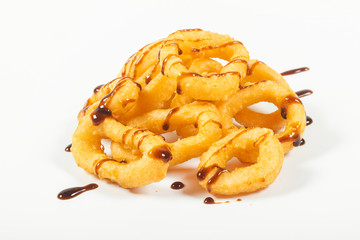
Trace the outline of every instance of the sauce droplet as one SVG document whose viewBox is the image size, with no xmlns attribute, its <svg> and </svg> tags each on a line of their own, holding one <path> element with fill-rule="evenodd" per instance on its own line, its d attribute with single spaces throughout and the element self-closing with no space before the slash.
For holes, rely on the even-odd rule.
<svg viewBox="0 0 360 240">
<path fill-rule="evenodd" d="M 170 151 L 169 147 L 164 145 L 164 146 L 157 147 L 149 152 L 149 155 L 150 157 L 159 159 L 165 162 L 166 163 L 171 160 L 172 160 L 173 157 Z"/>
<path fill-rule="evenodd" d="M 66 189 L 61 191 L 58 195 L 58 199 L 63 200 L 67 200 L 75 197 L 84 192 L 98 188 L 98 185 L 94 183 L 81 187 L 75 187 Z"/>
<path fill-rule="evenodd" d="M 181 182 L 177 181 L 177 182 L 172 183 L 171 188 L 175 190 L 178 190 L 184 188 L 185 185 Z"/>
<path fill-rule="evenodd" d="M 213 198 L 212 197 L 208 197 L 204 199 L 204 203 L 207 204 L 215 204 L 215 202 Z"/>
<path fill-rule="evenodd" d="M 306 126 L 311 125 L 313 122 L 312 118 L 308 116 L 306 116 Z"/>
<path fill-rule="evenodd" d="M 306 71 L 310 70 L 309 69 L 308 67 L 301 67 L 303 68 L 299 68 L 286 71 L 280 74 L 283 75 L 281 76 L 285 76 L 299 73 Z"/>
<path fill-rule="evenodd" d="M 100 85 L 95 88 L 94 89 L 93 91 L 95 95 L 100 89 L 100 88 L 104 86 L 103 84 L 101 85 Z"/>
<path fill-rule="evenodd" d="M 66 146 L 65 151 L 67 152 L 71 152 L 71 150 L 72 144 L 68 144 L 70 145 Z"/>
</svg>

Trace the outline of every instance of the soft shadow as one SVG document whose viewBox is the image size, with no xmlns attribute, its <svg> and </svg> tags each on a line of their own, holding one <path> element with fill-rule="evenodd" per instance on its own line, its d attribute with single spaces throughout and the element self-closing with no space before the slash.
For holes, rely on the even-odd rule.
<svg viewBox="0 0 360 240">
<path fill-rule="evenodd" d="M 183 195 L 184 194 L 193 196 L 204 195 L 206 192 L 199 184 L 196 177 L 197 170 L 196 167 L 184 166 L 177 166 L 173 168 L 169 168 L 168 175 L 171 176 L 183 179 L 182 181 L 185 185 L 185 186 L 182 190 Z"/>
</svg>

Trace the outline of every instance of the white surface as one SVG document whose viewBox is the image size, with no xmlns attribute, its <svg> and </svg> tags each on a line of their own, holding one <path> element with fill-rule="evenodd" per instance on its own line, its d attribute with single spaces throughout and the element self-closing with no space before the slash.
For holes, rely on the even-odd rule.
<svg viewBox="0 0 360 240">
<path fill-rule="evenodd" d="M 158 1 L 142 1 L 5 1 L 0 2 L 1 35 L 0 39 L 1 119 L 1 170 L 0 239 L 115 239 L 213 239 L 316 239 L 360 239 L 359 222 L 360 206 L 359 181 L 360 158 L 359 153 L 359 52 L 360 32 L 359 1 Z M 195 27 L 231 35 L 245 44 L 252 58 L 258 58 L 280 72 L 303 66 L 311 67 L 309 72 L 286 77 L 295 91 L 307 88 L 314 91 L 313 95 L 302 99 L 308 113 L 315 121 L 305 131 L 306 144 L 294 150 L 286 157 L 283 168 L 275 183 L 263 191 L 240 197 L 244 200 L 238 203 L 235 198 L 216 200 L 220 201 L 231 200 L 228 204 L 205 205 L 202 200 L 209 195 L 202 191 L 195 181 L 195 170 L 182 165 L 179 170 L 172 170 L 164 181 L 132 192 L 101 181 L 77 167 L 70 153 L 64 152 L 64 147 L 69 144 L 77 123 L 77 113 L 95 86 L 112 80 L 129 56 L 145 44 L 166 36 L 175 30 Z M 59 191 L 68 187 L 81 186 L 93 182 L 99 184 L 99 188 L 68 201 L 61 201 L 56 198 Z M 182 180 L 188 186 L 181 191 L 171 190 L 169 186 L 175 180 Z"/>
</svg>

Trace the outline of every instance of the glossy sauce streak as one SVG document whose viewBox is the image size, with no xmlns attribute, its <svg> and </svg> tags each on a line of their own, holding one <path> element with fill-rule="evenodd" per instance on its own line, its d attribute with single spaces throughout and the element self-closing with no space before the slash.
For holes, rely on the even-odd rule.
<svg viewBox="0 0 360 240">
<path fill-rule="evenodd" d="M 251 67 L 248 72 L 248 75 L 251 75 L 252 74 L 255 67 L 259 64 L 264 64 L 264 63 L 260 61 L 256 61 L 258 62 L 253 63 Z"/>
<path fill-rule="evenodd" d="M 243 59 L 237 59 L 230 61 L 223 67 L 226 67 L 231 64 L 236 63 L 245 63 L 247 66 L 247 75 L 251 74 L 250 73 L 250 71 L 249 62 Z"/>
<path fill-rule="evenodd" d="M 148 84 L 149 84 L 151 80 L 152 80 L 154 76 L 152 75 L 154 75 L 156 71 L 159 66 L 159 62 L 160 64 L 159 60 L 154 66 L 151 72 L 149 73 L 151 74 L 146 75 L 145 79 L 145 83 Z"/>
<path fill-rule="evenodd" d="M 257 85 L 261 83 L 263 83 L 268 81 L 270 80 L 262 80 L 257 82 L 256 82 L 246 86 L 241 86 L 241 84 L 239 84 L 239 88 L 242 90 L 243 89 L 249 88 Z"/>
<path fill-rule="evenodd" d="M 107 117 L 112 116 L 112 112 L 106 106 L 108 102 L 113 96 L 126 82 L 128 78 L 123 78 L 123 79 L 119 81 L 111 92 L 103 97 L 98 106 L 91 114 L 91 118 L 94 126 L 95 125 L 96 126 L 102 123 Z"/>
<path fill-rule="evenodd" d="M 121 102 L 123 108 L 125 108 L 129 103 L 136 102 L 136 100 L 134 99 L 127 99 L 129 98 L 125 99 L 125 100 Z"/>
<path fill-rule="evenodd" d="M 137 73 L 137 68 L 138 70 L 137 66 L 142 63 L 144 58 L 149 54 L 151 50 L 163 43 L 164 42 L 160 41 L 156 43 L 151 45 L 147 50 L 143 51 L 146 47 L 150 45 L 147 45 L 143 47 L 143 48 L 139 50 L 139 52 L 144 51 L 143 52 L 140 56 L 135 62 L 133 65 L 134 65 L 134 74 L 133 78 L 135 79 L 136 78 L 138 74 Z"/>
<path fill-rule="evenodd" d="M 232 144 L 233 141 L 238 137 L 244 133 L 247 132 L 247 129 L 243 129 L 242 131 L 237 134 L 225 144 L 224 145 L 224 146 L 220 148 L 212 154 L 210 158 L 211 158 L 215 155 L 219 153 L 223 150 L 227 148 L 227 145 Z"/>
<path fill-rule="evenodd" d="M 211 187 L 211 185 L 215 183 L 222 173 L 229 171 L 223 168 L 222 168 L 215 164 L 214 164 L 207 167 L 203 167 L 198 171 L 197 176 L 196 174 L 198 180 L 200 181 L 204 180 L 209 173 L 210 172 L 215 168 L 217 168 L 216 173 L 208 180 L 207 184 L 207 188 L 210 193 Z M 243 129 L 242 131 L 237 134 L 225 144 L 224 145 L 224 146 L 220 148 L 211 155 L 210 159 L 215 155 L 222 151 L 222 150 L 227 148 L 225 147 L 230 144 L 232 144 L 233 141 L 242 134 L 248 131 L 246 130 L 248 129 Z"/>
<path fill-rule="evenodd" d="M 196 28 L 194 29 L 184 29 L 176 31 L 178 32 L 185 32 L 198 31 L 204 31 L 202 29 Z"/>
<path fill-rule="evenodd" d="M 65 151 L 67 152 L 71 152 L 71 150 L 72 144 L 68 144 L 70 145 L 66 146 Z"/>
<path fill-rule="evenodd" d="M 126 77 L 124 76 L 128 73 L 127 72 L 128 65 L 133 63 L 135 55 L 137 54 L 135 53 L 129 57 L 124 66 L 122 73 L 122 77 Z"/>
<path fill-rule="evenodd" d="M 210 112 L 208 111 L 204 111 L 199 114 L 198 115 L 196 119 L 194 124 L 195 128 L 198 128 L 198 123 L 200 116 L 204 114 L 205 113 Z"/>
<path fill-rule="evenodd" d="M 306 126 L 311 125 L 313 122 L 312 118 L 308 116 L 306 116 Z"/>
<path fill-rule="evenodd" d="M 301 141 L 300 132 L 300 123 L 294 123 L 291 127 L 292 131 L 287 135 L 285 135 L 279 138 L 278 140 L 283 143 L 284 142 L 293 142 L 293 144 L 295 147 L 300 146 Z"/>
<path fill-rule="evenodd" d="M 171 188 L 175 190 L 178 190 L 184 188 L 185 185 L 181 182 L 177 181 L 177 182 L 172 183 Z"/>
<path fill-rule="evenodd" d="M 110 161 L 118 162 L 116 160 L 112 159 L 103 159 L 99 161 L 98 161 L 96 165 L 95 166 L 94 171 L 97 176 L 99 175 L 98 172 L 103 163 Z"/>
<path fill-rule="evenodd" d="M 215 164 L 211 165 L 207 167 L 204 167 L 200 168 L 200 169 L 197 173 L 197 179 L 200 181 L 204 180 L 210 171 L 214 169 L 214 168 L 218 168 L 219 167 Z"/>
<path fill-rule="evenodd" d="M 165 145 L 163 146 L 157 147 L 151 150 L 148 155 L 152 158 L 160 159 L 161 160 L 166 163 L 172 159 L 173 158 L 169 148 L 169 147 Z"/>
<path fill-rule="evenodd" d="M 176 93 L 180 95 L 182 94 L 181 86 L 179 82 L 178 81 L 177 86 Z"/>
<path fill-rule="evenodd" d="M 177 55 L 173 54 L 169 54 L 171 55 L 166 56 L 163 61 L 161 68 L 161 72 L 164 76 L 165 66 L 166 64 L 169 59 Z"/>
<path fill-rule="evenodd" d="M 138 134 L 146 131 L 148 130 L 141 129 L 140 130 L 136 130 L 132 135 L 132 142 L 134 142 L 134 137 Z"/>
<path fill-rule="evenodd" d="M 184 78 L 189 77 L 203 77 L 203 76 L 197 73 L 193 72 L 184 72 L 180 74 L 177 79 L 179 81 Z"/>
<path fill-rule="evenodd" d="M 217 48 L 221 48 L 230 46 L 234 45 L 239 44 L 243 45 L 242 42 L 238 41 L 232 41 L 234 42 L 229 42 L 222 45 L 209 46 L 203 47 L 199 49 L 195 48 L 192 49 L 193 52 L 198 52 L 206 50 L 209 50 Z"/>
<path fill-rule="evenodd" d="M 145 138 L 152 135 L 153 134 L 146 134 L 141 137 L 140 138 L 138 142 L 137 146 L 138 150 L 140 146 Z"/>
<path fill-rule="evenodd" d="M 305 90 L 302 90 L 295 92 L 296 94 L 299 98 L 311 95 L 312 93 L 313 95 L 313 91 L 308 89 L 303 89 Z"/>
<path fill-rule="evenodd" d="M 129 129 L 125 131 L 124 132 L 122 136 L 122 143 L 125 144 L 125 139 L 128 134 L 131 130 L 132 129 Z"/>
<path fill-rule="evenodd" d="M 261 136 L 253 143 L 254 145 L 254 147 L 258 147 L 270 134 L 271 133 L 267 133 Z"/>
<path fill-rule="evenodd" d="M 218 73 L 212 74 L 208 76 L 204 76 L 207 78 L 210 78 L 214 76 L 219 77 L 230 75 L 236 75 L 240 77 L 241 79 L 240 73 L 238 72 L 226 72 L 224 73 Z"/>
<path fill-rule="evenodd" d="M 165 131 L 169 129 L 169 121 L 172 115 L 179 111 L 180 109 L 181 108 L 178 107 L 174 108 L 171 110 L 170 111 L 165 119 L 163 126 L 162 127 L 164 131 L 165 129 Z"/>
<path fill-rule="evenodd" d="M 63 190 L 57 195 L 58 199 L 62 200 L 66 200 L 71 199 L 75 197 L 84 192 L 95 189 L 99 186 L 98 185 L 94 183 L 81 187 L 76 187 L 70 188 Z"/>
<path fill-rule="evenodd" d="M 228 170 L 218 167 L 217 168 L 216 173 L 208 180 L 207 184 L 207 188 L 208 192 L 211 192 L 211 186 L 215 183 L 216 183 L 219 178 L 224 172 L 228 172 Z"/>
<path fill-rule="evenodd" d="M 292 95 L 290 95 L 286 97 L 281 105 L 281 116 L 285 119 L 287 119 L 287 109 L 290 104 L 297 103 L 302 104 L 301 100 L 297 97 Z"/>
<path fill-rule="evenodd" d="M 301 67 L 303 68 L 299 68 L 291 70 L 286 71 L 280 74 L 283 76 L 284 76 L 300 73 L 306 71 L 307 71 L 310 69 L 306 67 Z"/>
<path fill-rule="evenodd" d="M 97 86 L 93 91 L 95 95 L 100 89 L 100 88 L 104 86 L 105 85 L 101 85 Z"/>
<path fill-rule="evenodd" d="M 164 47 L 172 45 L 175 45 L 178 49 L 178 55 L 182 55 L 183 52 L 182 51 L 180 48 L 178 43 L 174 42 L 166 44 L 165 43 L 163 47 Z"/>
</svg>

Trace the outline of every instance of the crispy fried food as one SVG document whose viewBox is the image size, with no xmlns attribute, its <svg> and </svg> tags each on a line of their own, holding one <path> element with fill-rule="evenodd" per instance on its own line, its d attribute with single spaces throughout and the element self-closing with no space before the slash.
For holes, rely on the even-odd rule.
<svg viewBox="0 0 360 240">
<path fill-rule="evenodd" d="M 172 156 L 169 146 L 160 136 L 153 134 L 149 131 L 126 126 L 112 118 L 106 118 L 102 123 L 97 126 L 93 124 L 90 114 L 86 114 L 81 120 L 73 136 L 71 150 L 78 165 L 87 171 L 96 175 L 102 179 L 107 179 L 116 183 L 125 188 L 131 188 L 144 186 L 153 182 L 159 181 L 165 177 Z M 140 158 L 136 160 L 132 159 L 123 159 L 119 161 L 104 153 L 101 143 L 101 139 L 110 139 L 115 142 L 120 143 L 134 149 L 138 149 L 141 154 Z M 95 104 L 89 110 L 94 110 Z"/>
<path fill-rule="evenodd" d="M 155 110 L 139 117 L 133 119 L 127 124 L 130 126 L 147 129 L 157 134 L 174 131 L 175 130 L 180 129 L 191 124 L 196 128 L 196 133 L 185 138 L 180 139 L 173 143 L 169 143 L 169 145 L 173 158 L 170 162 L 171 166 L 182 163 L 192 158 L 199 156 L 210 147 L 212 143 L 216 141 L 222 137 L 222 125 L 220 122 L 220 116 L 218 110 L 213 104 L 204 102 L 193 102 L 193 103 L 170 109 Z"/>
<path fill-rule="evenodd" d="M 214 101 L 226 99 L 235 92 L 241 81 L 246 75 L 248 68 L 249 55 L 246 49 L 241 42 L 235 40 L 226 35 L 222 35 L 200 30 L 195 31 L 178 31 L 168 37 L 160 51 L 160 64 L 162 74 L 171 79 L 177 79 L 179 85 L 181 89 L 181 94 L 187 95 L 196 100 L 207 100 Z M 230 62 L 227 65 L 221 68 L 219 72 L 205 76 L 202 75 L 197 72 L 193 72 L 188 69 L 180 57 L 181 54 L 190 55 L 196 58 L 220 58 Z"/>
<path fill-rule="evenodd" d="M 78 115 L 78 126 L 74 134 L 71 150 L 76 161 L 79 166 L 102 179 L 108 179 L 126 188 L 140 187 L 163 179 L 166 175 L 168 167 L 180 164 L 193 158 L 202 156 L 198 171 L 199 184 L 212 194 L 230 195 L 258 190 L 267 186 L 275 180 L 282 166 L 284 154 L 300 144 L 306 123 L 305 111 L 301 101 L 281 75 L 263 63 L 257 60 L 250 60 L 248 52 L 242 43 L 228 36 L 199 29 L 184 29 L 171 34 L 167 37 L 147 45 L 129 58 L 116 78 L 108 83 L 97 87 Z M 258 102 L 271 102 L 279 109 L 271 114 L 258 113 L 248 108 Z M 230 171 L 226 170 L 226 164 L 233 156 L 250 165 Z M 167 143 L 160 134 L 175 131 L 180 137 L 175 142 Z M 101 144 L 102 139 L 111 139 L 111 155 L 106 154 Z M 237 127 L 234 123 L 234 119 L 244 127 Z M 217 59 L 221 59 L 227 63 L 220 63 Z"/>
<path fill-rule="evenodd" d="M 212 145 L 207 152 L 202 155 L 198 169 L 197 175 L 200 185 L 212 194 L 231 195 L 242 193 L 252 192 L 266 187 L 275 180 L 281 169 L 284 156 L 280 143 L 269 129 L 259 128 L 247 129 L 243 128 L 232 132 L 222 139 Z M 230 172 L 226 168 L 226 164 L 232 157 L 236 157 L 241 161 L 254 164 L 244 167 L 237 168 Z"/>
<path fill-rule="evenodd" d="M 281 115 L 286 121 L 285 130 L 275 135 L 282 144 L 285 153 L 292 149 L 293 145 L 297 146 L 300 142 L 306 125 L 306 117 L 304 108 L 301 101 L 293 91 L 282 84 L 274 81 L 260 81 L 238 90 L 228 101 L 220 103 L 218 106 L 220 112 L 223 117 L 223 129 L 226 135 L 227 134 L 236 128 L 232 120 L 232 116 L 249 106 L 262 101 L 270 102 L 277 106 L 281 111 Z"/>
</svg>

